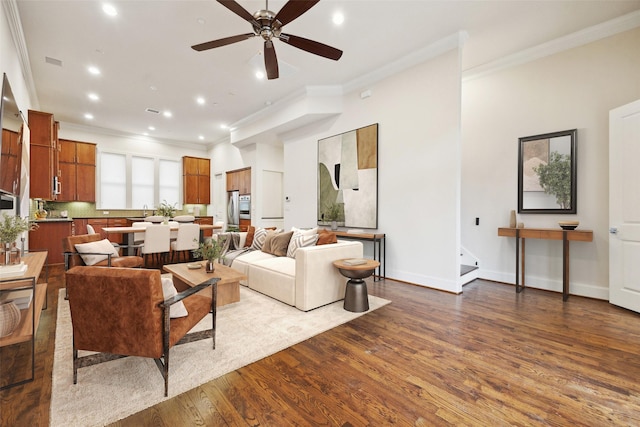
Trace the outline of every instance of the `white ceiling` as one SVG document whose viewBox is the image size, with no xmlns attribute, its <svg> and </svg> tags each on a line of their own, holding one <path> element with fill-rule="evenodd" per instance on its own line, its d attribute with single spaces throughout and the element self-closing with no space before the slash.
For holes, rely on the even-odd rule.
<svg viewBox="0 0 640 427">
<path fill-rule="evenodd" d="M 181 142 L 210 144 L 225 138 L 229 131 L 221 128 L 221 124 L 230 125 L 308 86 L 344 86 L 358 77 L 459 31 L 466 31 L 469 37 L 463 48 L 462 69 L 467 70 L 640 9 L 640 1 L 535 1 L 323 0 L 297 19 L 284 27 L 285 32 L 318 41 L 343 50 L 343 58 L 335 62 L 275 41 L 281 76 L 278 80 L 256 80 L 251 62 L 263 50 L 261 38 L 257 37 L 227 46 L 203 52 L 192 51 L 191 45 L 252 31 L 250 24 L 213 0 L 109 0 L 119 11 L 113 19 L 102 12 L 102 1 L 17 0 L 18 7 L 40 110 L 53 113 L 62 124 L 84 125 L 140 135 L 147 131 L 151 137 Z M 265 1 L 237 0 L 250 13 L 265 7 Z M 345 16 L 345 23 L 337 28 L 332 22 L 332 14 L 340 10 Z M 146 112 L 146 108 L 172 111 L 172 118 Z M 271 0 L 268 8 L 277 13 L 286 0 Z M 91 64 L 100 67 L 101 76 L 92 76 L 86 70 Z M 87 98 L 91 91 L 101 97 L 96 103 Z M 195 102 L 196 96 L 204 96 L 206 103 L 203 107 Z M 46 57 L 61 61 L 61 66 L 48 63 Z M 83 117 L 86 112 L 94 115 L 91 121 Z"/>
</svg>

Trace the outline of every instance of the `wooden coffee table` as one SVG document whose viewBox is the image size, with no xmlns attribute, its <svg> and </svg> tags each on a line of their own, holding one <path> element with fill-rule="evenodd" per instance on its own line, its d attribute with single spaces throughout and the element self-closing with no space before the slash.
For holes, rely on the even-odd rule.
<svg viewBox="0 0 640 427">
<path fill-rule="evenodd" d="M 181 288 L 180 284 L 185 284 L 191 287 L 195 286 L 213 277 L 218 277 L 222 280 L 217 281 L 217 307 L 240 301 L 239 281 L 247 278 L 245 275 L 229 267 L 216 263 L 214 273 L 206 273 L 204 265 L 205 261 L 200 262 L 163 265 L 163 269 L 173 275 L 174 283 L 179 290 Z M 190 269 L 187 265 L 201 263 L 201 268 L 195 269 Z"/>
</svg>

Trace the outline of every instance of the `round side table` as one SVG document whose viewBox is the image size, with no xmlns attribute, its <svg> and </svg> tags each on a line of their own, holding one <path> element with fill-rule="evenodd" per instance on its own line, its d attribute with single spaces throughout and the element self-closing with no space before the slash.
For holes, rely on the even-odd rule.
<svg viewBox="0 0 640 427">
<path fill-rule="evenodd" d="M 344 309 L 353 312 L 363 312 L 369 310 L 369 306 L 367 288 L 364 279 L 372 275 L 377 267 L 381 264 L 378 261 L 369 259 L 361 259 L 366 262 L 359 264 L 351 262 L 354 259 L 342 259 L 333 262 L 333 265 L 338 269 L 341 274 L 349 279 L 346 286 L 344 304 Z"/>
</svg>

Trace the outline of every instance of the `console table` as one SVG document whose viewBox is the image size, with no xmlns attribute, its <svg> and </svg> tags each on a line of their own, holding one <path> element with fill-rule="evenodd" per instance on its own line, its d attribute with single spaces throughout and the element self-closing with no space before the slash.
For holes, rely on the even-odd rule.
<svg viewBox="0 0 640 427">
<path fill-rule="evenodd" d="M 379 281 L 386 278 L 386 258 L 385 254 L 386 250 L 385 237 L 385 233 L 350 233 L 343 231 L 332 231 L 339 238 L 355 240 L 368 241 L 373 242 L 373 259 L 380 262 L 380 264 L 377 268 L 377 273 L 374 277 L 373 281 Z"/>
<path fill-rule="evenodd" d="M 509 237 L 516 237 L 516 293 L 521 292 L 525 287 L 525 239 L 529 238 L 553 240 L 563 240 L 563 301 L 567 301 L 569 294 L 569 241 L 592 242 L 594 233 L 590 230 L 572 230 L 537 228 L 519 228 L 505 227 L 503 228 L 498 228 L 498 236 Z M 521 250 L 518 249 L 518 244 L 521 240 Z M 520 262 L 520 252 L 523 254 Z M 521 277 L 522 286 L 520 284 L 520 273 Z"/>
<path fill-rule="evenodd" d="M 17 381 L 7 384 L 0 382 L 0 390 L 2 390 L 31 381 L 33 381 L 35 372 L 35 336 L 38 328 L 41 312 L 46 303 L 46 297 L 47 283 L 37 283 L 42 269 L 47 259 L 47 251 L 42 252 L 31 252 L 23 256 L 22 260 L 27 266 L 26 272 L 22 276 L 4 278 L 0 278 L 0 294 L 18 290 L 30 290 L 32 298 L 27 307 L 20 310 L 21 318 L 20 322 L 14 331 L 9 335 L 0 338 L 0 347 L 31 341 L 31 377 L 26 379 Z"/>
</svg>

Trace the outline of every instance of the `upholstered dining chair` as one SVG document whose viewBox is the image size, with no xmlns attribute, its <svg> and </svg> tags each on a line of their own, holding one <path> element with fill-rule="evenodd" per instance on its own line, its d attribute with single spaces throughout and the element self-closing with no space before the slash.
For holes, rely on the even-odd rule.
<svg viewBox="0 0 640 427">
<path fill-rule="evenodd" d="M 177 256 L 178 262 L 184 252 L 187 252 L 187 258 L 191 260 L 191 254 L 187 251 L 192 251 L 198 248 L 200 235 L 200 228 L 198 224 L 188 223 L 183 223 L 178 228 L 176 240 L 171 242 L 171 262 L 174 262 Z"/>
<path fill-rule="evenodd" d="M 144 242 L 141 249 L 141 253 L 144 259 L 144 264 L 146 267 L 149 256 L 153 258 L 154 254 L 160 264 L 163 264 L 167 257 L 170 251 L 170 227 L 167 225 L 157 224 L 153 224 L 146 227 L 144 239 Z"/>
<path fill-rule="evenodd" d="M 78 369 L 129 356 L 147 357 L 154 359 L 164 379 L 164 397 L 168 396 L 170 349 L 175 345 L 208 338 L 212 338 L 212 349 L 215 349 L 216 308 L 218 278 L 212 278 L 194 287 L 186 287 L 177 290 L 170 279 L 162 279 L 160 270 L 121 268 L 75 267 L 65 272 L 73 333 L 73 383 L 78 384 Z M 212 315 L 211 328 L 203 331 L 187 333 L 211 311 Z M 182 304 L 181 313 L 174 313 L 173 308 Z M 98 352 L 86 355 L 79 351 Z M 200 292 L 211 288 L 211 294 Z"/>
</svg>

